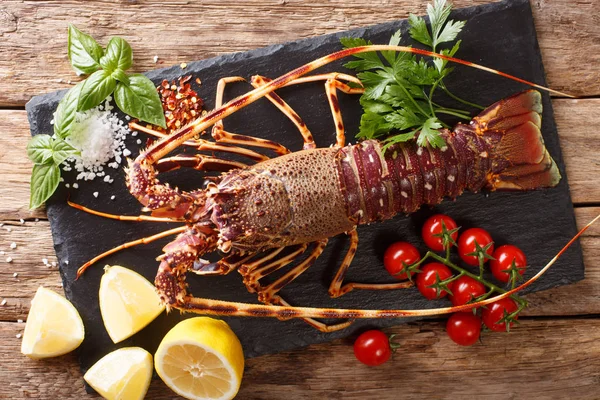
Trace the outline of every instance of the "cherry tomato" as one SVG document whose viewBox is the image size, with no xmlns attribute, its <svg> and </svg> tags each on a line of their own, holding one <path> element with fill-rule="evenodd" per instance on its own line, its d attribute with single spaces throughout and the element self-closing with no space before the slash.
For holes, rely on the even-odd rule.
<svg viewBox="0 0 600 400">
<path fill-rule="evenodd" d="M 511 273 L 505 271 L 511 268 L 513 260 L 520 274 L 523 275 L 525 271 L 525 267 L 527 264 L 526 258 L 523 252 L 517 247 L 513 245 L 503 245 L 496 249 L 493 256 L 496 260 L 490 260 L 490 268 L 493 275 L 497 280 L 505 283 L 510 281 L 511 277 Z"/>
<path fill-rule="evenodd" d="M 425 223 L 422 228 L 422 237 L 426 245 L 431 249 L 439 252 L 444 250 L 442 237 L 436 236 L 442 233 L 442 221 L 448 232 L 458 227 L 457 226 L 456 222 L 449 216 L 442 214 L 437 214 L 430 217 Z M 450 235 L 456 241 L 458 234 L 458 230 Z"/>
<path fill-rule="evenodd" d="M 420 293 L 426 298 L 431 300 L 444 297 L 449 293 L 443 289 L 437 297 L 437 288 L 427 287 L 434 284 L 438 281 L 446 280 L 452 276 L 451 270 L 444 264 L 433 262 L 434 263 L 429 263 L 420 268 L 422 272 L 417 275 L 416 280 L 416 285 Z"/>
<path fill-rule="evenodd" d="M 463 346 L 470 346 L 476 343 L 480 337 L 481 327 L 481 318 L 470 312 L 459 312 L 451 315 L 447 322 L 446 328 L 448 336 L 457 344 Z"/>
<path fill-rule="evenodd" d="M 454 306 L 458 306 L 466 304 L 476 298 L 486 293 L 486 289 L 484 285 L 478 281 L 468 276 L 464 275 L 451 282 L 453 283 L 451 288 L 452 294 L 449 298 Z"/>
<path fill-rule="evenodd" d="M 407 279 L 407 274 L 403 273 L 397 274 L 404 269 L 403 263 L 410 265 L 420 260 L 421 256 L 417 248 L 408 242 L 395 242 L 386 249 L 383 260 L 385 267 L 389 274 L 400 280 L 404 280 Z"/>
<path fill-rule="evenodd" d="M 482 311 L 482 319 L 484 323 L 490 330 L 497 331 L 506 331 L 506 322 L 498 323 L 504 317 L 505 311 L 510 314 L 517 310 L 518 306 L 515 301 L 509 298 L 504 298 L 488 305 Z M 513 323 L 511 322 L 510 326 L 512 327 Z"/>
<path fill-rule="evenodd" d="M 458 245 L 458 252 L 461 259 L 467 264 L 473 266 L 478 266 L 479 262 L 477 256 L 467 255 L 476 251 L 475 240 L 481 248 L 491 243 L 492 243 L 486 252 L 488 255 L 492 256 L 494 249 L 493 240 L 488 232 L 480 228 L 470 228 L 463 232 L 460 236 L 457 243 Z"/>
<path fill-rule="evenodd" d="M 379 330 L 370 330 L 361 334 L 354 343 L 354 352 L 357 359 L 362 363 L 371 366 L 376 366 L 385 363 L 390 357 L 392 352 L 389 342 L 388 336 Z"/>
</svg>

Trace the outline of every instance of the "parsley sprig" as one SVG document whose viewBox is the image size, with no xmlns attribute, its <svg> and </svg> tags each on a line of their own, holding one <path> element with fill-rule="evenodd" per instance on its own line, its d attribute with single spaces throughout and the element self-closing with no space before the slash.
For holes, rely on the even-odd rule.
<svg viewBox="0 0 600 400">
<path fill-rule="evenodd" d="M 382 137 L 393 131 L 394 135 L 384 140 L 384 150 L 396 143 L 408 141 L 416 137 L 419 146 L 445 147 L 445 142 L 439 131 L 440 127 L 450 127 L 437 116 L 441 114 L 446 114 L 470 121 L 470 114 L 465 110 L 443 107 L 434 100 L 434 93 L 440 88 L 450 97 L 471 107 L 483 108 L 453 95 L 444 84 L 444 80 L 453 70 L 444 59 L 427 60 L 412 54 L 389 51 L 361 53 L 354 56 L 358 59 L 345 63 L 346 67 L 355 70 L 365 89 L 360 101 L 364 111 L 360 123 L 360 128 L 356 138 L 369 139 Z M 411 14 L 409 18 L 409 33 L 411 38 L 429 47 L 432 51 L 437 52 L 440 44 L 454 41 L 466 22 L 449 20 L 452 5 L 443 0 L 435 0 L 433 5 L 428 3 L 427 12 L 429 17 L 430 29 L 424 19 Z M 372 43 L 361 38 L 342 38 L 341 42 L 345 48 L 371 45 Z M 450 49 L 439 50 L 441 54 L 452 56 L 459 50 L 460 40 Z M 389 45 L 399 45 L 402 35 L 399 30 L 390 38 Z"/>
</svg>

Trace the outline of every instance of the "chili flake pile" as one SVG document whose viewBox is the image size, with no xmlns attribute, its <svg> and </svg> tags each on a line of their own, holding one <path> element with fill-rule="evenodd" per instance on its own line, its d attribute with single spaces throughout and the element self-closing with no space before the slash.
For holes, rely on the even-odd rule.
<svg viewBox="0 0 600 400">
<path fill-rule="evenodd" d="M 188 75 L 179 78 L 178 85 L 175 80 L 170 82 L 165 79 L 157 88 L 165 115 L 167 128 L 166 130 L 162 128 L 154 126 L 148 126 L 153 129 L 162 132 L 170 133 L 172 131 L 176 130 L 194 120 L 201 115 L 204 103 L 198 96 L 197 92 L 192 89 L 190 83 L 192 76 Z"/>
</svg>

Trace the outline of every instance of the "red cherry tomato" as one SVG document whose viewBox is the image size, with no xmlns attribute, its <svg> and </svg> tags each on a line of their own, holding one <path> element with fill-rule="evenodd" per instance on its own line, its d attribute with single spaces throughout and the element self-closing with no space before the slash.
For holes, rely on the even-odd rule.
<svg viewBox="0 0 600 400">
<path fill-rule="evenodd" d="M 428 299 L 433 300 L 433 299 L 445 297 L 448 293 L 447 291 L 443 290 L 437 296 L 437 289 L 428 286 L 435 284 L 438 281 L 446 280 L 452 276 L 452 272 L 448 267 L 441 263 L 433 262 L 434 263 L 429 263 L 420 268 L 422 272 L 417 275 L 416 280 L 416 286 L 421 294 Z M 438 279 L 435 279 L 437 275 Z"/>
<path fill-rule="evenodd" d="M 422 227 L 422 237 L 426 245 L 431 249 L 439 252 L 444 250 L 442 237 L 436 236 L 442 233 L 442 221 L 448 232 L 458 227 L 457 226 L 456 222 L 449 216 L 442 214 L 436 214 L 429 218 Z M 458 231 L 451 234 L 451 237 L 456 241 L 458 235 Z"/>
<path fill-rule="evenodd" d="M 449 298 L 454 306 L 458 306 L 466 304 L 476 298 L 486 293 L 486 289 L 484 285 L 478 281 L 468 276 L 464 275 L 454 280 L 451 288 L 452 294 Z"/>
<path fill-rule="evenodd" d="M 362 363 L 371 366 L 376 366 L 385 363 L 390 357 L 392 352 L 389 342 L 388 336 L 379 330 L 370 330 L 361 334 L 354 343 L 354 352 L 357 359 Z"/>
<path fill-rule="evenodd" d="M 470 346 L 476 343 L 480 337 L 481 327 L 481 319 L 471 312 L 459 312 L 451 315 L 447 322 L 446 328 L 448 336 L 457 344 L 463 346 Z"/>
<path fill-rule="evenodd" d="M 400 273 L 404 268 L 403 263 L 410 265 L 415 263 L 420 260 L 421 256 L 417 248 L 408 242 L 395 242 L 387 248 L 384 254 L 384 260 L 383 258 L 384 265 L 389 274 L 400 280 L 404 280 L 408 278 L 406 273 Z"/>
<path fill-rule="evenodd" d="M 484 323 L 490 330 L 497 331 L 506 331 L 506 322 L 499 323 L 500 320 L 504 318 L 505 311 L 509 314 L 517 310 L 518 306 L 515 301 L 509 298 L 504 298 L 488 305 L 482 311 L 482 319 Z M 512 328 L 513 323 L 509 324 Z"/>
<path fill-rule="evenodd" d="M 517 247 L 513 245 L 503 245 L 496 249 L 493 256 L 496 260 L 490 260 L 490 268 L 493 275 L 498 281 L 505 282 L 509 282 L 511 278 L 511 274 L 505 271 L 511 268 L 513 260 L 520 274 L 523 275 L 527 264 L 526 258 L 523 252 Z"/>
<path fill-rule="evenodd" d="M 458 252 L 461 259 L 467 264 L 473 266 L 478 266 L 479 262 L 477 256 L 467 255 L 476 251 L 475 240 L 481 248 L 491 243 L 493 243 L 486 252 L 488 255 L 492 256 L 494 249 L 493 240 L 488 232 L 480 228 L 470 228 L 463 232 L 460 236 L 457 243 L 458 245 Z"/>
</svg>

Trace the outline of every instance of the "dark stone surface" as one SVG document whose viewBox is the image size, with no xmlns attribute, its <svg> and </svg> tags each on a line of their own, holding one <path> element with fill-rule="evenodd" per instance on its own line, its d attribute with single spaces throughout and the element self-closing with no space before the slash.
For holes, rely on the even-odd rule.
<svg viewBox="0 0 600 400">
<path fill-rule="evenodd" d="M 74 280 L 77 268 L 92 257 L 114 246 L 173 227 L 174 224 L 131 223 L 109 220 L 83 213 L 67 206 L 65 202 L 67 194 L 76 202 L 106 212 L 130 215 L 139 214 L 141 207 L 125 188 L 123 170 L 114 170 L 115 183 L 109 185 L 99 180 L 79 183 L 80 190 L 68 190 L 62 185 L 47 204 L 55 248 L 58 257 L 66 295 L 81 313 L 86 329 L 86 338 L 79 350 L 81 366 L 85 370 L 106 353 L 119 347 L 139 345 L 153 352 L 168 329 L 183 317 L 177 312 L 161 316 L 140 333 L 117 345 L 113 344 L 104 329 L 98 306 L 98 288 L 104 264 L 119 264 L 138 271 L 152 281 L 158 265 L 155 260 L 168 239 L 120 252 L 99 262 L 78 281 Z M 387 282 L 391 280 L 382 266 L 382 257 L 385 247 L 396 240 L 409 240 L 425 251 L 419 237 L 420 227 L 426 218 L 437 211 L 449 214 L 463 227 L 479 226 L 489 230 L 498 244 L 515 243 L 526 252 L 531 267 L 525 276 L 532 277 L 577 231 L 549 95 L 544 94 L 543 132 L 548 148 L 560 167 L 564 180 L 554 189 L 524 193 L 465 194 L 453 202 L 448 201 L 433 209 L 424 209 L 407 217 L 399 216 L 388 222 L 359 227 L 360 247 L 346 279 L 365 282 Z M 457 56 L 545 85 L 545 76 L 529 4 L 527 0 L 519 0 L 457 10 L 451 15 L 455 19 L 467 19 L 467 24 L 460 38 L 463 42 Z M 202 86 L 197 89 L 209 108 L 213 106 L 217 79 L 239 74 L 247 78 L 257 73 L 273 78 L 318 57 L 340 49 L 339 38 L 348 35 L 364 37 L 376 43 L 386 43 L 393 32 L 407 29 L 406 20 L 379 25 L 190 63 L 183 72 L 179 66 L 148 72 L 148 76 L 156 82 L 189 73 L 201 78 Z M 397 308 L 414 309 L 446 306 L 448 301 L 429 302 L 421 297 L 416 289 L 386 292 L 356 291 L 335 300 L 328 298 L 327 288 L 344 254 L 349 240 L 343 236 L 332 239 L 317 263 L 283 291 L 283 296 L 294 305 L 383 309 Z M 342 332 L 322 334 L 298 320 L 282 322 L 274 319 L 225 318 L 240 338 L 247 357 L 283 351 L 351 335 L 368 327 L 394 325 L 407 320 L 360 321 Z M 226 130 L 279 141 L 293 150 L 301 149 L 301 137 L 290 122 L 266 100 L 263 99 L 225 120 Z M 334 142 L 334 130 L 323 86 L 318 83 L 282 89 L 278 92 L 304 118 L 320 146 L 328 146 Z M 524 89 L 523 85 L 490 74 L 458 65 L 447 83 L 455 93 L 485 106 Z M 219 277 L 188 277 L 191 289 L 197 296 L 255 303 L 256 297 L 245 290 L 237 273 Z M 575 244 L 531 290 L 537 291 L 577 281 L 585 277 L 580 244 Z M 52 113 L 64 92 L 34 97 L 27 105 L 32 134 L 50 133 Z M 359 97 L 339 94 L 349 139 L 356 132 L 360 114 Z M 186 188 L 201 187 L 202 179 L 196 171 L 179 171 L 165 175 L 164 179 Z M 248 90 L 250 86 L 239 82 L 227 88 L 225 96 L 229 99 Z M 327 66 L 317 72 L 344 71 L 343 60 Z M 128 139 L 128 148 L 137 153 L 135 140 L 140 137 Z M 402 44 L 412 43 L 405 32 Z M 65 174 L 66 182 L 73 182 L 73 175 Z"/>
</svg>

